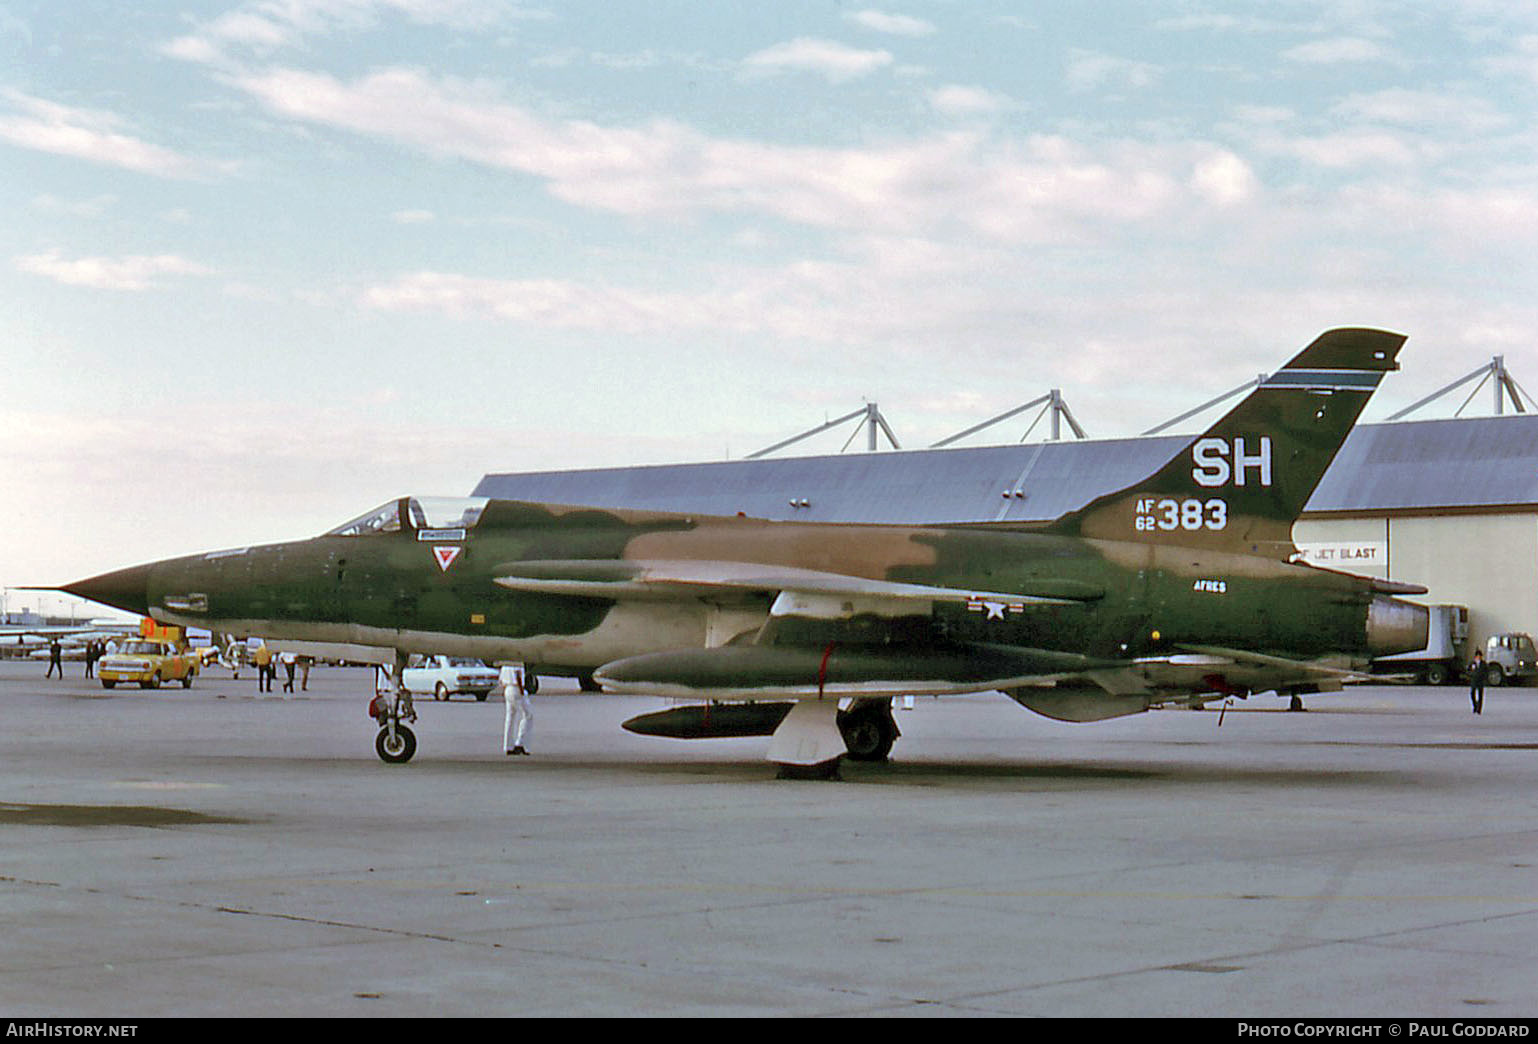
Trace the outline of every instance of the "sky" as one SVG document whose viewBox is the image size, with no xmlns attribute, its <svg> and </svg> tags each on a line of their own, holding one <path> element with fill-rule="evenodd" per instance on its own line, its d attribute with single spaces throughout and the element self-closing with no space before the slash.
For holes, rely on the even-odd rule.
<svg viewBox="0 0 1538 1044">
<path fill-rule="evenodd" d="M 1379 325 L 1411 338 L 1364 420 L 1378 420 L 1502 354 L 1518 380 L 1538 389 L 1538 8 L 1493 0 L 1025 3 L 961 2 L 511 2 L 507 0 L 0 0 L 0 472 L 8 533 L 0 542 L 0 585 L 57 584 L 158 557 L 314 535 L 401 493 L 467 495 L 484 473 L 736 458 L 875 401 L 905 448 L 920 448 L 1058 387 L 1091 437 L 1131 436 L 1277 366 L 1330 326 Z M 5 606 L 60 611 L 64 598 L 11 590 Z M 1029 413 L 970 441 L 1012 442 L 1025 435 Z M 838 453 L 847 428 L 796 448 Z M 1422 415 L 1450 416 L 1461 396 Z"/>
</svg>

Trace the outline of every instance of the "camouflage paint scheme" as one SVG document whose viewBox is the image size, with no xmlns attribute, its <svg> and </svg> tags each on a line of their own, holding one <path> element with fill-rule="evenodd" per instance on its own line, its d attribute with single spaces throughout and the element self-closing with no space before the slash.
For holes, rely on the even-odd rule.
<svg viewBox="0 0 1538 1044">
<path fill-rule="evenodd" d="M 1292 563 L 1291 526 L 1406 338 L 1381 330 L 1327 331 L 1153 476 L 1045 525 L 896 526 L 817 524 L 600 509 L 493 500 L 466 501 L 458 520 L 429 520 L 416 499 L 407 497 L 316 539 L 176 558 L 99 576 L 64 588 L 76 594 L 161 620 L 387 662 L 415 651 L 523 662 L 542 672 L 595 675 L 607 690 L 713 700 L 834 701 L 874 707 L 894 695 L 1002 690 L 1042 714 L 1082 721 L 1141 711 L 1158 702 L 1338 687 L 1356 661 L 1424 644 L 1425 611 L 1392 596 L 1414 589 Z"/>
</svg>

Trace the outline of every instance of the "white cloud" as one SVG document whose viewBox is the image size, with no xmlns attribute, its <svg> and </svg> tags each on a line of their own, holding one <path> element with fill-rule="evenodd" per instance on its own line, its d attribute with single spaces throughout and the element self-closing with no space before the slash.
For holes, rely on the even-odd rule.
<svg viewBox="0 0 1538 1044">
<path fill-rule="evenodd" d="M 1526 187 L 1437 188 L 1366 185 L 1343 189 L 1338 209 L 1341 214 L 1354 214 L 1359 225 L 1435 231 L 1436 243 L 1473 254 L 1489 254 L 1492 246 L 1515 248 L 1530 254 L 1538 250 L 1538 192 Z"/>
<path fill-rule="evenodd" d="M 1259 135 L 1256 139 L 1256 148 L 1273 155 L 1287 155 L 1321 168 L 1343 170 L 1375 166 L 1410 167 L 1428 157 L 1435 149 L 1412 137 L 1383 130 L 1357 129 L 1322 135 L 1299 136 Z"/>
<path fill-rule="evenodd" d="M 1332 107 L 1333 112 L 1349 119 L 1362 120 L 1420 128 L 1441 132 L 1449 130 L 1476 134 L 1494 131 L 1510 124 L 1512 119 L 1497 109 L 1489 99 L 1456 91 L 1443 92 L 1421 89 L 1400 88 L 1351 95 Z"/>
<path fill-rule="evenodd" d="M 1014 103 L 1008 96 L 981 87 L 957 85 L 946 85 L 930 91 L 928 97 L 930 105 L 937 111 L 950 116 L 969 116 L 994 114 L 1013 107 Z"/>
<path fill-rule="evenodd" d="M 1211 146 L 1141 146 L 1134 143 L 1079 145 L 1064 137 L 1034 136 L 1021 142 L 993 141 L 973 133 L 955 133 L 857 148 L 790 146 L 710 137 L 682 124 L 662 121 L 635 127 L 609 127 L 583 120 L 549 119 L 497 98 L 486 85 L 434 80 L 417 70 L 381 70 L 350 84 L 313 73 L 279 69 L 232 80 L 279 115 L 543 178 L 551 195 L 580 207 L 640 216 L 711 212 L 769 215 L 800 225 L 874 233 L 926 233 L 933 230 L 1025 242 L 1072 241 L 1100 222 L 1146 221 L 1191 198 L 1190 168 Z"/>
<path fill-rule="evenodd" d="M 55 249 L 43 254 L 17 257 L 13 261 L 19 270 L 46 277 L 65 284 L 103 289 L 138 291 L 153 289 L 157 286 L 156 278 L 161 276 L 208 275 L 212 271 L 204 266 L 175 255 L 129 255 L 117 258 L 89 257 L 67 260 Z"/>
<path fill-rule="evenodd" d="M 1393 59 L 1392 53 L 1376 42 L 1358 37 L 1337 37 L 1313 41 L 1287 50 L 1282 53 L 1282 59 L 1296 63 L 1316 65 L 1321 64 L 1383 62 Z"/>
<path fill-rule="evenodd" d="M 435 215 L 432 211 L 420 209 L 410 209 L 393 212 L 391 218 L 394 222 L 405 225 L 430 223 L 435 220 Z"/>
<path fill-rule="evenodd" d="M 66 200 L 45 192 L 32 200 L 32 206 L 42 211 L 84 218 L 97 218 L 102 216 L 118 203 L 118 197 L 114 194 L 105 194 L 82 200 Z"/>
<path fill-rule="evenodd" d="M 108 112 L 65 105 L 32 96 L 13 89 L 2 89 L 0 101 L 12 110 L 0 113 L 0 139 L 21 147 L 167 178 L 179 179 L 196 178 L 211 172 L 214 166 L 121 132 L 124 119 Z"/>
<path fill-rule="evenodd" d="M 1193 171 L 1192 182 L 1195 189 L 1202 197 L 1219 206 L 1228 206 L 1249 200 L 1257 193 L 1259 183 L 1254 171 L 1243 159 L 1228 150 L 1219 150 L 1197 163 Z"/>
<path fill-rule="evenodd" d="M 1509 53 L 1483 60 L 1480 64 L 1481 68 L 1494 75 L 1513 76 L 1538 84 L 1538 33 L 1518 36 L 1513 42 Z"/>
<path fill-rule="evenodd" d="M 385 16 L 399 16 L 421 25 L 441 25 L 466 29 L 482 29 L 509 17 L 543 17 L 508 5 L 500 0 L 250 0 L 246 4 L 197 26 L 194 31 L 168 42 L 161 50 L 169 56 L 200 63 L 229 63 L 239 55 L 267 55 L 279 49 L 299 45 L 306 37 L 339 29 L 356 30 L 372 26 Z"/>
<path fill-rule="evenodd" d="M 746 57 L 742 64 L 745 72 L 751 74 L 769 74 L 789 71 L 821 74 L 831 83 L 841 83 L 867 75 L 894 62 L 893 54 L 884 50 L 863 50 L 829 40 L 802 37 L 764 49 Z"/>
<path fill-rule="evenodd" d="M 1154 65 L 1075 48 L 1070 50 L 1066 72 L 1067 83 L 1070 91 L 1083 92 L 1104 87 L 1143 89 L 1153 86 L 1160 77 L 1160 68 Z"/>
<path fill-rule="evenodd" d="M 1304 27 L 1300 24 L 1280 21 L 1260 17 L 1254 14 L 1235 15 L 1228 13 L 1194 13 L 1158 19 L 1153 24 L 1156 29 L 1168 31 L 1200 31 L 1253 33 L 1296 32 Z"/>
<path fill-rule="evenodd" d="M 895 256 L 870 257 L 851 261 L 805 260 L 765 269 L 742 268 L 722 275 L 715 285 L 691 291 L 660 291 L 573 280 L 503 280 L 446 272 L 416 272 L 366 289 L 359 298 L 363 308 L 390 313 L 435 314 L 462 321 L 494 321 L 547 330 L 582 330 L 630 337 L 661 336 L 671 338 L 768 335 L 782 352 L 795 352 L 798 345 L 868 345 L 879 343 L 912 345 L 919 331 L 965 316 L 975 323 L 986 300 L 962 278 L 966 270 L 898 249 Z"/>
<path fill-rule="evenodd" d="M 936 27 L 930 22 L 911 16 L 884 12 L 873 9 L 865 9 L 846 14 L 845 19 L 864 28 L 883 33 L 907 37 L 922 37 L 936 33 Z"/>
<path fill-rule="evenodd" d="M 1290 108 L 1279 106 L 1263 106 L 1238 104 L 1231 107 L 1234 119 L 1243 125 L 1250 126 L 1258 125 L 1271 126 L 1289 123 L 1296 119 L 1297 113 Z"/>
</svg>

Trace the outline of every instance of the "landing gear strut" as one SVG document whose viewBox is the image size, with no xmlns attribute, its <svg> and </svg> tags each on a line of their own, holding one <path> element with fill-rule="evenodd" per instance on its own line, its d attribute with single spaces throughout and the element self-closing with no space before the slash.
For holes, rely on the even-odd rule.
<svg viewBox="0 0 1538 1044">
<path fill-rule="evenodd" d="M 416 720 L 411 694 L 403 685 L 403 672 L 406 661 L 405 653 L 397 652 L 391 678 L 391 689 L 389 693 L 377 692 L 369 707 L 369 712 L 381 727 L 375 742 L 376 754 L 387 763 L 396 764 L 408 762 L 416 751 L 416 736 L 403 722 Z"/>
</svg>

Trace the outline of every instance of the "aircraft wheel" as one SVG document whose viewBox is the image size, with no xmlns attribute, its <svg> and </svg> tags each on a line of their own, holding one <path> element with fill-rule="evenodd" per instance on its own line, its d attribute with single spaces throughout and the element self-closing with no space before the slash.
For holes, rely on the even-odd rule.
<svg viewBox="0 0 1538 1044">
<path fill-rule="evenodd" d="M 443 682 L 438 682 L 435 687 L 434 694 L 435 700 L 440 701 L 446 701 L 450 699 L 450 694 L 446 686 Z"/>
<path fill-rule="evenodd" d="M 411 759 L 416 749 L 416 739 L 413 732 L 403 725 L 397 725 L 393 739 L 388 728 L 381 729 L 376 738 L 376 751 L 381 760 L 394 764 L 405 763 Z"/>
<path fill-rule="evenodd" d="M 894 744 L 900 733 L 891 714 L 890 704 L 858 705 L 838 716 L 838 726 L 848 749 L 848 755 L 851 760 L 863 762 L 878 762 L 887 760 Z"/>
</svg>

